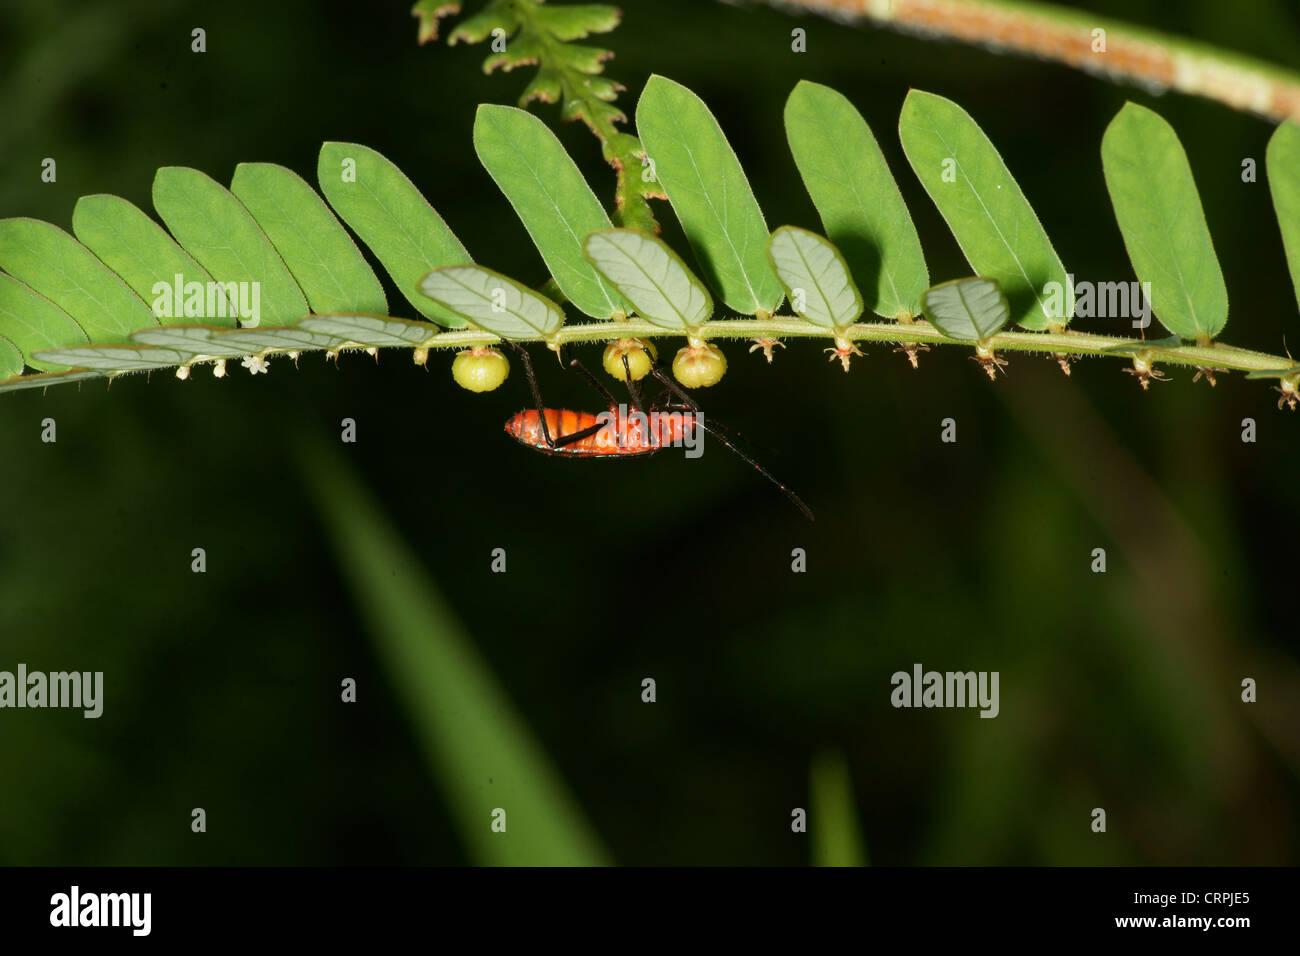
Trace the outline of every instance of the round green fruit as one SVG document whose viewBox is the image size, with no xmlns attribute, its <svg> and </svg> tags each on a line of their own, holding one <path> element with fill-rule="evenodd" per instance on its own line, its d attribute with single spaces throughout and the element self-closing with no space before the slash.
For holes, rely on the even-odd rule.
<svg viewBox="0 0 1300 956">
<path fill-rule="evenodd" d="M 602 364 L 607 373 L 617 380 L 625 381 L 629 370 L 633 381 L 639 381 L 648 375 L 657 356 L 657 351 L 651 341 L 631 338 L 621 338 L 607 345 L 603 355 Z M 625 371 L 623 359 L 626 355 L 628 368 Z"/>
<path fill-rule="evenodd" d="M 674 377 L 686 388 L 701 388 L 716 384 L 724 375 L 727 365 L 725 357 L 719 347 L 709 344 L 682 347 L 675 357 L 672 365 Z"/>
<path fill-rule="evenodd" d="M 452 370 L 454 380 L 462 387 L 473 392 L 480 393 L 495 390 L 505 381 L 509 373 L 509 363 L 505 356 L 494 348 L 486 347 L 479 347 L 458 352 L 453 361 Z"/>
</svg>

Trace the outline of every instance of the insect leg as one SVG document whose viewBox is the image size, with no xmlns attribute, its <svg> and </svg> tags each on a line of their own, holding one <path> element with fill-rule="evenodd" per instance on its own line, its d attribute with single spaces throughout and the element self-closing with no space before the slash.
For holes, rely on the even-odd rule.
<svg viewBox="0 0 1300 956">
<path fill-rule="evenodd" d="M 602 422 L 561 437 L 557 438 L 554 447 L 557 448 L 562 448 L 578 442 L 597 433 L 607 426 Z"/>
<path fill-rule="evenodd" d="M 517 352 L 521 358 L 535 403 L 539 422 L 544 439 L 549 447 L 553 449 L 557 447 L 556 442 L 551 436 L 546 422 L 545 409 L 541 397 L 537 381 L 528 351 L 518 344 L 506 339 L 500 340 Z"/>
</svg>

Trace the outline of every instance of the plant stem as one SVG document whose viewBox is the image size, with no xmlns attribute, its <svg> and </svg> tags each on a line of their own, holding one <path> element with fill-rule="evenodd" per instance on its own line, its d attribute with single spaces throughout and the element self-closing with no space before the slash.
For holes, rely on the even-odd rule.
<svg viewBox="0 0 1300 956">
<path fill-rule="evenodd" d="M 1055 332 L 1000 332 L 981 344 L 995 351 L 1039 352 L 1063 357 L 1081 355 L 1131 357 L 1132 352 L 1114 352 L 1117 347 L 1128 347 L 1154 361 L 1185 366 L 1250 372 L 1292 368 L 1296 363 L 1286 357 L 1221 344 L 1172 346 L 1153 346 L 1139 339 L 1067 331 Z M 834 330 L 816 326 L 794 317 L 776 316 L 766 320 L 745 319 L 709 321 L 691 332 L 704 339 L 819 338 L 834 342 L 837 334 Z M 548 336 L 515 341 L 544 341 L 552 345 L 604 341 L 620 337 L 654 338 L 684 336 L 686 330 L 668 330 L 638 318 L 621 321 L 567 325 Z M 927 322 L 918 320 L 910 323 L 879 322 L 855 324 L 838 333 L 839 337 L 855 342 L 878 342 L 905 345 L 955 345 L 973 348 L 975 343 L 949 339 Z M 426 348 L 461 348 L 492 344 L 499 340 L 495 334 L 481 331 L 452 331 L 436 334 L 420 344 Z"/>
<path fill-rule="evenodd" d="M 1119 81 L 1206 97 L 1235 109 L 1279 120 L 1300 116 L 1300 74 L 1267 62 L 1227 51 L 1202 43 L 1050 4 L 990 0 L 766 0 L 776 6 L 797 7 L 837 18 L 858 17 L 911 32 L 963 41 L 1053 60 Z M 1104 48 L 1099 49 L 1096 31 L 1104 31 Z"/>
</svg>

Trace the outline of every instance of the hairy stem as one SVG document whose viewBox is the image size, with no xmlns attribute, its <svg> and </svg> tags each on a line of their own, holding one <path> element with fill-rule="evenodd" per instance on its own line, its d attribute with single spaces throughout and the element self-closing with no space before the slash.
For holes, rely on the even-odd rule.
<svg viewBox="0 0 1300 956">
<path fill-rule="evenodd" d="M 1053 60 L 1119 81 L 1206 97 L 1235 109 L 1279 120 L 1300 116 L 1300 75 L 1265 61 L 1225 51 L 1209 45 L 1050 4 L 988 0 L 766 0 L 776 6 L 797 7 L 837 18 L 858 17 L 910 32 L 972 43 Z M 1095 31 L 1104 31 L 1104 48 Z"/>
<path fill-rule="evenodd" d="M 1286 357 L 1221 344 L 1173 346 L 1149 344 L 1140 339 L 1067 331 L 1057 332 L 1000 332 L 981 344 L 992 351 L 1014 351 L 1053 354 L 1061 357 L 1087 355 L 1130 358 L 1130 351 L 1116 352 L 1117 348 L 1131 349 L 1152 361 L 1196 367 L 1250 372 L 1292 368 L 1296 363 Z M 709 321 L 691 332 L 704 339 L 818 338 L 834 343 L 838 334 L 832 330 L 816 326 L 797 318 L 777 316 L 766 320 L 745 319 Z M 854 342 L 879 342 L 903 345 L 956 345 L 972 348 L 974 343 L 949 339 L 927 322 L 919 320 L 911 323 L 878 322 L 854 324 L 837 337 Z M 659 327 L 638 318 L 622 321 L 566 325 L 543 340 L 552 345 L 604 341 L 623 336 L 644 338 L 677 337 L 686 334 Z M 450 331 L 434 335 L 420 345 L 425 348 L 461 348 L 496 343 L 499 337 L 484 331 Z"/>
</svg>

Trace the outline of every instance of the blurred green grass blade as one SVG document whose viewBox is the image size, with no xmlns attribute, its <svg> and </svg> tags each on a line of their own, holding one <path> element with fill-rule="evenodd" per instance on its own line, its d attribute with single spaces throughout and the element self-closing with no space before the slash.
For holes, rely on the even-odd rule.
<svg viewBox="0 0 1300 956">
<path fill-rule="evenodd" d="M 124 341 L 133 331 L 158 324 L 149 305 L 131 291 L 123 281 L 72 236 L 52 224 L 32 219 L 0 219 L 0 268 L 59 307 L 78 323 L 91 341 L 105 343 Z"/>
<path fill-rule="evenodd" d="M 1009 299 L 1013 321 L 1031 331 L 1066 325 L 1072 314 L 1072 302 L 1064 310 L 1053 304 L 1046 285 L 1057 282 L 1062 292 L 1070 289 L 1067 274 L 1040 221 L 994 145 L 968 113 L 949 99 L 914 89 L 908 93 L 900 118 L 899 130 L 903 148 L 915 172 L 943 216 L 975 273 L 998 280 Z"/>
<path fill-rule="evenodd" d="M 0 382 L 20 375 L 25 366 L 23 355 L 17 347 L 7 339 L 0 337 Z"/>
<path fill-rule="evenodd" d="M 120 197 L 102 194 L 81 197 L 74 208 L 72 219 L 73 230 L 77 238 L 151 307 L 157 297 L 154 291 L 155 283 L 162 282 L 173 288 L 176 274 L 182 275 L 184 282 L 208 283 L 212 278 L 159 224 L 132 203 Z M 194 322 L 195 318 L 182 315 L 157 318 L 160 323 Z M 235 325 L 234 313 L 227 310 L 227 317 L 212 317 L 213 324 Z"/>
<path fill-rule="evenodd" d="M 847 763 L 840 751 L 824 751 L 815 758 L 811 766 L 810 787 L 809 828 L 812 846 L 812 862 L 814 866 L 851 867 L 867 865 L 866 849 L 861 832 Z"/>
<path fill-rule="evenodd" d="M 473 861 L 485 865 L 587 865 L 608 863 L 607 853 L 556 771 L 434 585 L 373 498 L 331 448 L 323 444 L 300 445 L 303 479 L 314 499 L 340 569 L 379 656 L 423 746 L 430 772 L 441 784 L 459 824 L 459 831 Z M 506 833 L 491 832 L 491 816 L 495 807 L 506 810 Z"/>
<path fill-rule="evenodd" d="M 0 275 L 0 334 L 19 349 L 29 365 L 40 370 L 62 370 L 65 366 L 46 363 L 34 358 L 33 353 L 39 350 L 89 344 L 89 339 L 79 325 L 59 307 L 10 276 Z"/>
<path fill-rule="evenodd" d="M 948 337 L 962 341 L 980 342 L 995 334 L 1010 320 L 1010 310 L 1007 298 L 995 280 L 979 277 L 953 280 L 936 286 L 927 291 L 923 297 L 924 314 L 931 323 Z"/>
<path fill-rule="evenodd" d="M 370 248 L 411 305 L 423 315 L 447 328 L 465 328 L 465 320 L 419 293 L 419 281 L 431 270 L 445 265 L 469 264 L 473 261 L 466 249 L 413 183 L 396 165 L 373 149 L 358 144 L 331 142 L 323 144 L 318 161 L 318 182 L 332 209 Z"/>
<path fill-rule="evenodd" d="M 312 313 L 357 312 L 387 314 L 388 304 L 380 282 L 346 231 L 315 190 L 303 178 L 285 167 L 270 163 L 243 163 L 237 166 L 231 185 L 231 193 L 242 202 L 269 239 L 305 295 Z"/>
<path fill-rule="evenodd" d="M 1279 126 L 1271 138 L 1266 151 L 1267 177 L 1282 235 L 1285 252 L 1297 298 L 1300 304 L 1300 125 L 1293 121 L 1288 121 Z"/>
<path fill-rule="evenodd" d="M 229 191 L 203 172 L 187 167 L 161 167 L 156 174 L 151 192 L 155 208 L 177 241 L 203 265 L 218 283 L 260 283 L 260 315 L 255 323 L 250 319 L 242 322 L 247 328 L 255 325 L 292 326 L 310 311 L 306 298 L 270 241 L 244 206 Z M 214 317 L 205 315 L 199 318 L 206 323 L 213 322 Z"/>
<path fill-rule="evenodd" d="M 616 229 L 590 234 L 584 244 L 584 252 L 593 264 L 619 291 L 639 316 L 660 327 L 675 329 L 690 328 L 700 325 L 713 314 L 713 304 L 707 290 L 671 248 L 658 238 L 633 229 Z"/>
<path fill-rule="evenodd" d="M 478 107 L 473 132 L 474 146 L 480 161 L 512 205 L 541 254 L 556 283 L 571 303 L 587 315 L 602 319 L 625 315 L 629 308 L 613 288 L 608 286 L 583 255 L 582 242 L 589 233 L 613 228 L 610 219 L 568 153 L 547 125 L 531 113 L 511 107 L 485 104 Z"/>
<path fill-rule="evenodd" d="M 921 313 L 921 297 L 931 283 L 918 235 L 899 189 L 875 137 L 863 117 L 845 96 L 828 87 L 805 80 L 798 83 L 786 102 L 784 118 L 788 141 L 802 180 L 818 212 L 827 238 L 841 251 L 864 298 L 865 307 L 886 318 L 915 317 Z"/>
<path fill-rule="evenodd" d="M 420 288 L 423 293 L 478 327 L 505 338 L 528 338 L 553 332 L 563 324 L 564 314 L 552 300 L 497 272 L 480 266 L 445 266 L 432 271 L 421 280 Z"/>
<path fill-rule="evenodd" d="M 1139 281 L 1151 283 L 1152 310 L 1164 327 L 1181 338 L 1207 342 L 1224 328 L 1228 314 L 1228 294 L 1187 157 L 1175 131 L 1159 114 L 1130 101 L 1113 118 L 1104 134 L 1101 151 L 1106 184 L 1129 257 Z"/>
<path fill-rule="evenodd" d="M 863 311 L 863 298 L 849 274 L 847 265 L 839 250 L 825 239 L 809 231 L 794 226 L 782 226 L 773 233 L 769 241 L 768 254 L 774 270 L 780 280 L 794 311 L 805 321 L 828 328 L 844 328 L 856 321 Z"/>
<path fill-rule="evenodd" d="M 308 317 L 298 327 L 314 332 L 332 336 L 369 347 L 415 347 L 442 331 L 438 326 L 427 323 L 381 316 L 359 315 L 326 315 Z"/>
<path fill-rule="evenodd" d="M 784 293 L 765 255 L 769 232 L 755 196 L 736 155 L 712 113 L 695 92 L 658 74 L 649 79 L 636 108 L 637 129 L 648 156 L 654 163 L 656 179 L 661 183 L 694 251 L 696 259 L 707 280 L 730 308 L 744 315 L 776 312 Z"/>
</svg>

